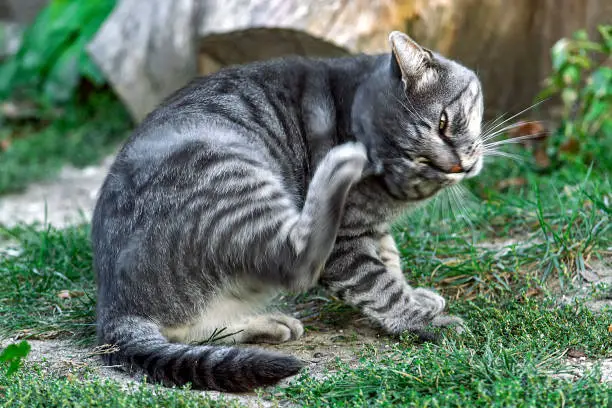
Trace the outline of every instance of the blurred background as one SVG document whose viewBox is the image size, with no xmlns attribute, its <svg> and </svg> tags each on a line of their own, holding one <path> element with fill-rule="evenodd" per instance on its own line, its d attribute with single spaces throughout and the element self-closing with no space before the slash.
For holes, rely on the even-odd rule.
<svg viewBox="0 0 612 408">
<path fill-rule="evenodd" d="M 96 163 L 114 151 L 130 129 L 158 104 L 161 99 L 199 74 L 209 74 L 224 66 L 286 55 L 331 56 L 388 51 L 387 34 L 392 30 L 403 30 L 425 46 L 455 59 L 476 70 L 485 87 L 487 120 L 514 115 L 544 96 L 552 98 L 508 122 L 535 119 L 543 122 L 515 128 L 506 137 L 537 133 L 543 136 L 523 144 L 533 155 L 537 169 L 552 168 L 565 158 L 590 163 L 606 151 L 611 132 L 612 67 L 610 63 L 612 0 L 355 0 L 0 0 L 0 194 L 21 191 L 31 182 L 53 177 L 65 163 L 80 167 Z"/>
</svg>

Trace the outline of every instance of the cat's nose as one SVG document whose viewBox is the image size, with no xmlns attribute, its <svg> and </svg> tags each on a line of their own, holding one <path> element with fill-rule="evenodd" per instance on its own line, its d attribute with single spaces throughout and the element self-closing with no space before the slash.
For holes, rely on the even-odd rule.
<svg viewBox="0 0 612 408">
<path fill-rule="evenodd" d="M 458 163 L 454 165 L 450 168 L 450 173 L 460 173 L 464 172 L 464 169 L 461 163 Z"/>
</svg>

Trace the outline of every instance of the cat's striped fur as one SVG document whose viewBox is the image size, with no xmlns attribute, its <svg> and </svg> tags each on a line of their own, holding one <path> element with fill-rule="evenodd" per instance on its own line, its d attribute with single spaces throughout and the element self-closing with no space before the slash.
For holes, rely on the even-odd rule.
<svg viewBox="0 0 612 408">
<path fill-rule="evenodd" d="M 472 71 L 418 46 L 404 34 L 391 33 L 392 54 L 321 60 L 291 58 L 230 68 L 196 80 L 169 98 L 138 127 L 118 155 L 102 187 L 93 218 L 92 237 L 98 285 L 98 339 L 101 344 L 114 344 L 117 351 L 104 355 L 106 362 L 144 371 L 153 381 L 180 385 L 190 382 L 197 388 L 244 392 L 297 373 L 302 365 L 296 358 L 257 349 L 215 345 L 193 345 L 207 339 L 216 329 L 226 328 L 227 342 L 280 342 L 298 338 L 303 332 L 300 322 L 286 315 L 260 313 L 259 307 L 282 290 L 306 290 L 319 282 L 359 308 L 391 334 L 411 330 L 426 336 L 425 327 L 429 324 L 444 326 L 461 323 L 459 318 L 443 315 L 444 299 L 430 290 L 410 288 L 402 275 L 398 251 L 389 232 L 389 222 L 412 204 L 429 198 L 442 188 L 480 172 L 482 157 L 480 130 L 482 99 L 479 81 Z"/>
</svg>

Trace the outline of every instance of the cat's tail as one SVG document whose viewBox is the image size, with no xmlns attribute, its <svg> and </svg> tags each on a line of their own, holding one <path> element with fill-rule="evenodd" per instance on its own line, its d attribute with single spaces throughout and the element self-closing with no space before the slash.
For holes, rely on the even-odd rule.
<svg viewBox="0 0 612 408">
<path fill-rule="evenodd" d="M 258 387 L 272 385 L 287 377 L 297 374 L 303 365 L 301 361 L 294 357 L 258 349 L 209 345 L 195 346 L 168 342 L 161 333 L 158 326 L 149 320 L 138 317 L 126 316 L 103 322 L 98 329 L 99 343 L 109 345 L 102 355 L 105 364 L 113 366 L 122 366 L 130 370 L 139 370 L 144 372 L 151 381 L 170 386 L 174 385 L 181 386 L 191 382 L 193 389 L 215 390 L 229 392 L 246 392 Z"/>
</svg>

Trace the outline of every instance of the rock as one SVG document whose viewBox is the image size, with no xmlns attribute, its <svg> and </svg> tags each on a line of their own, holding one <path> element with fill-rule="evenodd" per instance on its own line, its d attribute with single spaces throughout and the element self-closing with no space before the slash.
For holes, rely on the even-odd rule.
<svg viewBox="0 0 612 408">
<path fill-rule="evenodd" d="M 88 46 L 88 53 L 106 76 L 108 80 L 136 120 L 141 120 L 166 96 L 183 85 L 196 75 L 197 35 L 197 23 L 195 19 L 198 3 L 193 0 L 120 0 L 117 5 Z"/>
</svg>

